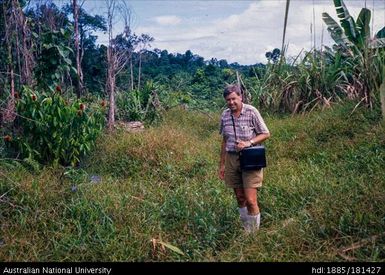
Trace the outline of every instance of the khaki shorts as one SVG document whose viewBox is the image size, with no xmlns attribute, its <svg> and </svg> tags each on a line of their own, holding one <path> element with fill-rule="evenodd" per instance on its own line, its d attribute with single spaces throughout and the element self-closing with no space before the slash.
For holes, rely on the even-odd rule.
<svg viewBox="0 0 385 275">
<path fill-rule="evenodd" d="M 235 153 L 226 153 L 225 162 L 225 182 L 228 187 L 233 188 L 257 188 L 262 186 L 263 176 L 263 169 L 247 171 L 241 171 L 239 159 L 239 155 Z"/>
</svg>

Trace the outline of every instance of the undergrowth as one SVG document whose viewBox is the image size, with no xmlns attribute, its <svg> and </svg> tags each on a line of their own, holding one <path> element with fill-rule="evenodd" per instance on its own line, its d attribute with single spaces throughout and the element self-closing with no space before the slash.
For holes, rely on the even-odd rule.
<svg viewBox="0 0 385 275">
<path fill-rule="evenodd" d="M 354 105 L 347 103 L 324 111 L 284 118 L 265 117 L 272 136 L 266 143 L 268 162 L 264 183 L 258 194 L 262 218 L 261 228 L 256 235 L 245 235 L 242 230 L 233 193 L 217 177 L 220 147 L 219 114 L 207 114 L 174 109 L 169 111 L 161 124 L 136 134 L 120 131 L 100 137 L 92 155 L 83 160 L 77 169 L 68 168 L 34 167 L 13 161 L 3 160 L 0 166 L 0 216 L 1 220 L 0 261 L 348 261 L 384 261 L 385 193 L 385 147 L 384 128 L 379 111 L 359 107 L 352 113 Z"/>
</svg>

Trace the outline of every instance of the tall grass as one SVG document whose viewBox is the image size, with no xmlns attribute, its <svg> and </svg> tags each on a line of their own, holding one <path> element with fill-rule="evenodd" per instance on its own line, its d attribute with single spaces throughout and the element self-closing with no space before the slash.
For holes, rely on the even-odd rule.
<svg viewBox="0 0 385 275">
<path fill-rule="evenodd" d="M 298 56 L 290 63 L 282 57 L 283 62 L 267 64 L 265 71 L 257 75 L 255 79 L 248 79 L 247 84 L 252 92 L 254 104 L 262 108 L 279 113 L 300 113 L 312 110 L 317 107 L 327 107 L 346 98 L 356 101 L 357 106 L 361 104 L 371 108 L 380 103 L 380 86 L 384 82 L 385 54 L 384 48 L 373 49 L 368 47 L 361 50 L 342 52 L 325 47 L 322 51 L 314 50 L 305 53 L 303 57 Z"/>
<path fill-rule="evenodd" d="M 163 123 L 140 133 L 132 134 L 121 132 L 101 137 L 98 142 L 98 149 L 76 169 L 46 167 L 34 172 L 21 165 L 8 167 L 3 161 L 0 167 L 1 225 L 0 260 L 5 261 L 331 261 L 344 261 L 348 259 L 360 261 L 383 261 L 385 238 L 382 234 L 385 223 L 385 172 L 383 168 L 385 161 L 384 124 L 379 121 L 379 110 L 372 111 L 359 107 L 352 113 L 353 104 L 345 104 L 323 112 L 284 118 L 265 117 L 273 136 L 266 144 L 268 151 L 268 167 L 265 172 L 264 186 L 259 190 L 259 199 L 262 212 L 262 227 L 256 235 L 246 235 L 242 230 L 232 192 L 217 177 L 220 141 L 218 131 L 219 115 L 208 115 L 176 109 L 168 112 Z M 368 238 L 364 245 L 340 254 L 341 250 Z M 94 180 L 93 174 L 99 176 L 101 180 Z"/>
</svg>

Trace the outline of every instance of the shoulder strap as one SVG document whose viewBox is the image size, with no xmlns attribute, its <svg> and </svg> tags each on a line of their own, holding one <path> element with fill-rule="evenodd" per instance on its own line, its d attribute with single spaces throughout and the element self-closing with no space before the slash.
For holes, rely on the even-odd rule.
<svg viewBox="0 0 385 275">
<path fill-rule="evenodd" d="M 235 141 L 237 141 L 237 137 L 235 125 L 234 121 L 234 117 L 232 113 L 231 115 L 233 126 L 235 137 Z"/>
</svg>

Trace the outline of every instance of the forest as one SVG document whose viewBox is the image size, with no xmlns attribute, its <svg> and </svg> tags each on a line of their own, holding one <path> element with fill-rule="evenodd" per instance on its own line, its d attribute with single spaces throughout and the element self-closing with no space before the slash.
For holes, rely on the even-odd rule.
<svg viewBox="0 0 385 275">
<path fill-rule="evenodd" d="M 276 47 L 265 53 L 265 63 L 242 65 L 213 57 L 208 60 L 190 50 L 180 53 L 151 47 L 156 38 L 144 33 L 135 33 L 132 28 L 132 11 L 125 1 L 105 0 L 107 15 L 90 14 L 78 0 L 63 1 L 60 6 L 54 1 L 0 0 L 0 163 L 0 261 L 7 261 L 236 261 L 270 262 L 301 261 L 364 261 L 383 262 L 385 258 L 385 169 L 385 27 L 372 31 L 370 22 L 373 11 L 365 7 L 354 18 L 343 0 L 328 0 L 337 11 L 337 19 L 324 12 L 321 16 L 334 45 L 304 51 L 293 57 L 287 57 L 285 44 L 286 18 L 283 27 L 282 48 Z M 263 219 L 262 227 L 255 236 L 241 234 L 232 194 L 217 177 L 220 145 L 219 127 L 220 115 L 227 105 L 222 95 L 225 84 L 238 83 L 242 88 L 244 102 L 253 105 L 263 114 L 273 136 L 266 143 L 268 164 L 264 186 L 259 193 Z M 113 23 L 117 17 L 124 23 L 123 28 L 114 34 Z M 97 42 L 99 32 L 109 36 L 105 45 Z M 139 131 L 125 128 L 133 122 L 141 124 Z M 289 16 L 290 0 L 286 0 L 286 17 Z"/>
</svg>

